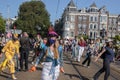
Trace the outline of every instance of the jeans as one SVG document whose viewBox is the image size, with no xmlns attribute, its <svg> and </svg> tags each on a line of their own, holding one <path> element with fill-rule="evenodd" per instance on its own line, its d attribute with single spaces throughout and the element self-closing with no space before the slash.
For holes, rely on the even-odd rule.
<svg viewBox="0 0 120 80">
<path fill-rule="evenodd" d="M 44 53 L 42 51 L 39 56 L 37 58 L 35 65 L 37 66 L 42 59 L 43 59 L 44 55 Z"/>
<path fill-rule="evenodd" d="M 25 70 L 28 70 L 28 60 L 29 50 L 21 50 L 20 57 L 20 68 L 23 69 L 23 62 L 25 59 Z"/>
<path fill-rule="evenodd" d="M 94 76 L 94 80 L 97 80 L 100 75 L 104 72 L 105 72 L 104 79 L 104 80 L 108 80 L 108 78 L 110 74 L 110 60 L 106 58 L 103 60 L 103 66 Z"/>
<path fill-rule="evenodd" d="M 81 63 L 84 64 L 88 61 L 87 66 L 90 66 L 91 58 L 91 56 L 88 52 L 86 59 Z"/>
</svg>

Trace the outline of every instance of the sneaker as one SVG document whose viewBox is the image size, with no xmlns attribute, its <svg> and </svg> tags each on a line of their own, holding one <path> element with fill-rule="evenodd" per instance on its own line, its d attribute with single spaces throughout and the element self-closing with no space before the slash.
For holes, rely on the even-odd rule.
<svg viewBox="0 0 120 80">
<path fill-rule="evenodd" d="M 41 65 L 44 65 L 44 62 L 42 62 Z"/>
<path fill-rule="evenodd" d="M 87 68 L 90 68 L 90 66 L 87 66 Z"/>
<path fill-rule="evenodd" d="M 23 69 L 19 69 L 19 71 L 25 71 Z"/>
<path fill-rule="evenodd" d="M 83 67 L 85 67 L 87 66 L 82 64 Z"/>
<path fill-rule="evenodd" d="M 24 72 L 27 72 L 28 70 L 29 69 L 25 69 Z"/>
<path fill-rule="evenodd" d="M 13 73 L 11 76 L 13 80 L 16 80 L 17 79 Z"/>
<path fill-rule="evenodd" d="M 33 65 L 34 65 L 34 62 L 30 63 Z"/>
</svg>

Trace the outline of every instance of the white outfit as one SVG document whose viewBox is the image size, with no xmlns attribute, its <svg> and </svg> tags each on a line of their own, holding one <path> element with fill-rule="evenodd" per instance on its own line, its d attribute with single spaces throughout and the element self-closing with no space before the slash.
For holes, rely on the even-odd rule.
<svg viewBox="0 0 120 80">
<path fill-rule="evenodd" d="M 80 62 L 80 59 L 83 53 L 84 49 L 84 47 L 79 46 L 79 51 L 78 58 L 78 62 Z"/>
<path fill-rule="evenodd" d="M 43 66 L 42 75 L 41 79 L 42 78 L 41 80 L 57 80 L 59 75 L 60 69 L 60 64 L 59 64 L 55 66 L 54 67 L 53 61 L 47 61 L 49 62 L 44 62 Z M 54 59 L 54 53 L 51 51 L 50 50 L 48 47 L 48 56 L 53 59 Z M 47 58 L 46 57 L 46 59 L 47 59 Z"/>
<path fill-rule="evenodd" d="M 42 80 L 53 80 L 53 76 L 54 74 L 50 74 L 51 66 L 52 66 L 52 62 L 44 62 L 43 66 L 42 75 Z M 57 80 L 59 75 L 60 69 L 60 65 L 58 65 L 55 67 L 55 76 L 54 80 Z"/>
</svg>

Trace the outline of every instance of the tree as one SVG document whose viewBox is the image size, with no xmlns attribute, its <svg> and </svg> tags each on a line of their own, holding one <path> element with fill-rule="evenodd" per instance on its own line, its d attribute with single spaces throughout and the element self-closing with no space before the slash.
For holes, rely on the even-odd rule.
<svg viewBox="0 0 120 80">
<path fill-rule="evenodd" d="M 5 23 L 4 19 L 0 16 L 0 33 L 4 33 L 5 31 Z"/>
<path fill-rule="evenodd" d="M 29 33 L 36 34 L 38 32 L 39 32 L 43 35 L 44 33 L 45 35 L 48 29 L 49 24 L 50 26 L 50 21 L 49 14 L 45 8 L 45 6 L 43 2 L 41 1 L 28 1 L 30 2 L 25 2 L 21 5 L 20 5 L 18 14 L 18 18 L 14 24 L 14 26 L 15 24 L 17 29 L 22 29 L 20 30 L 25 31 Z"/>
<path fill-rule="evenodd" d="M 114 38 L 115 41 L 120 41 L 120 35 L 116 35 Z"/>
<path fill-rule="evenodd" d="M 88 38 L 88 36 L 86 35 L 81 35 L 83 34 L 79 35 L 78 34 L 78 38 L 83 37 L 86 41 Z"/>
</svg>

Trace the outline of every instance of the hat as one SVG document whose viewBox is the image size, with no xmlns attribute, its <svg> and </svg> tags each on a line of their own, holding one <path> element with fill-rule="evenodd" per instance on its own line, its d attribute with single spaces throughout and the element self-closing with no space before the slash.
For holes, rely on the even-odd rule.
<svg viewBox="0 0 120 80">
<path fill-rule="evenodd" d="M 105 40 L 105 42 L 112 42 L 114 40 L 110 39 L 106 39 L 108 40 Z"/>
<path fill-rule="evenodd" d="M 58 35 L 55 31 L 51 31 L 50 33 L 49 31 L 49 36 L 52 37 L 57 37 Z"/>
<path fill-rule="evenodd" d="M 55 32 L 53 27 L 51 25 L 48 29 L 48 36 L 51 37 L 58 37 L 58 34 Z"/>
</svg>

